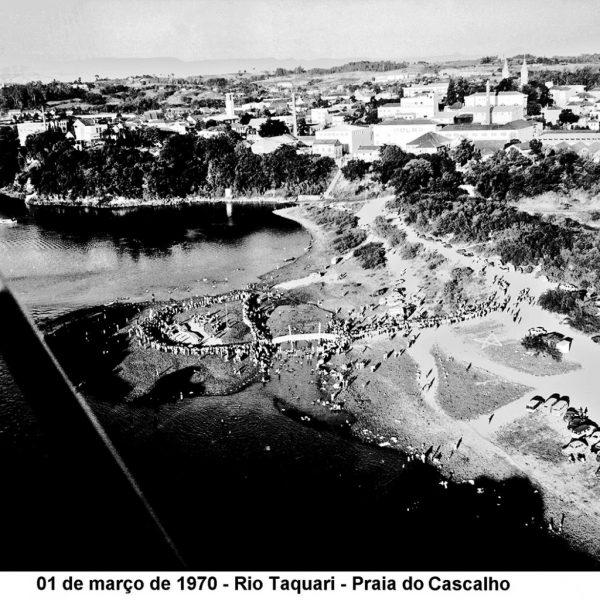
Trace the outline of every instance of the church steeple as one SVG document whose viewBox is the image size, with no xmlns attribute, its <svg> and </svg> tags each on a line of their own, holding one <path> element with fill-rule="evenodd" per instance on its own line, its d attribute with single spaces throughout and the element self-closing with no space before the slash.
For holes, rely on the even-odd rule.
<svg viewBox="0 0 600 600">
<path fill-rule="evenodd" d="M 520 79 L 520 83 L 521 87 L 522 87 L 528 84 L 528 69 L 526 61 L 525 54 L 523 58 L 523 63 L 521 69 Z"/>
<path fill-rule="evenodd" d="M 510 73 L 507 59 L 505 57 L 504 64 L 502 71 L 502 79 L 507 79 L 510 77 Z"/>
</svg>

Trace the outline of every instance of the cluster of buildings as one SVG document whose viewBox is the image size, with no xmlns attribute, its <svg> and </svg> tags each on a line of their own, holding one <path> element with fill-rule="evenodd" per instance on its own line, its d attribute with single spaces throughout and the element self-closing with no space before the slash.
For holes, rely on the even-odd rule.
<svg viewBox="0 0 600 600">
<path fill-rule="evenodd" d="M 527 146 L 532 139 L 539 139 L 544 146 L 572 149 L 600 159 L 600 88 L 586 91 L 583 85 L 555 86 L 547 82 L 553 102 L 552 106 L 544 108 L 540 117 L 527 115 L 528 97 L 523 91 L 492 92 L 488 81 L 486 91 L 465 95 L 463 103 L 447 104 L 449 80 L 442 80 L 421 84 L 403 82 L 402 96 L 398 101 L 398 83 L 401 73 L 377 76 L 384 87 L 368 82 L 349 88 L 343 86 L 324 92 L 316 87 L 297 93 L 291 82 L 281 82 L 266 91 L 279 92 L 275 96 L 236 103 L 236 96 L 232 91 L 225 94 L 225 109 L 199 108 L 194 112 L 167 106 L 162 110 L 148 110 L 143 115 L 107 113 L 89 115 L 38 111 L 27 115 L 14 110 L 5 117 L 15 123 L 22 146 L 29 135 L 51 128 L 60 129 L 80 147 L 101 143 L 104 138 L 116 135 L 124 128 L 152 128 L 162 131 L 183 134 L 191 132 L 201 137 L 217 136 L 230 129 L 239 134 L 255 154 L 271 153 L 283 145 L 292 145 L 298 152 L 325 156 L 341 162 L 355 157 L 370 162 L 377 159 L 382 145 L 394 145 L 414 154 L 436 153 L 441 147 L 453 147 L 465 139 L 472 141 L 485 157 L 508 144 Z M 262 138 L 259 133 L 266 120 L 281 121 L 289 133 Z M 571 110 L 579 119 L 576 127 L 555 127 L 563 110 Z M 377 99 L 377 123 L 364 125 L 364 107 Z M 521 91 L 529 80 L 528 67 L 524 58 L 519 81 Z M 508 62 L 504 61 L 502 80 L 510 77 Z"/>
</svg>

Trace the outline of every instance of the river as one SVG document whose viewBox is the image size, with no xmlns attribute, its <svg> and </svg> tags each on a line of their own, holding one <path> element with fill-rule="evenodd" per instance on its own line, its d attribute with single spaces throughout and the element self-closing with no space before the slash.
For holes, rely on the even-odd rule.
<svg viewBox="0 0 600 600">
<path fill-rule="evenodd" d="M 283 569 L 548 568 L 587 566 L 556 538 L 548 538 L 543 531 L 523 524 L 541 518 L 540 500 L 527 481 L 487 482 L 488 493 L 478 497 L 473 486 L 439 486 L 440 477 L 433 467 L 412 463 L 406 466 L 403 455 L 360 443 L 337 432 L 304 424 L 279 411 L 275 400 L 256 384 L 237 396 L 194 399 L 153 408 L 130 407 L 111 399 L 90 399 L 93 408 L 193 568 Z M 36 319 L 46 319 L 120 298 L 137 301 L 215 292 L 242 286 L 304 251 L 310 236 L 295 223 L 273 215 L 268 207 L 235 206 L 229 216 L 223 204 L 181 209 L 110 211 L 0 208 L 0 219 L 17 218 L 16 223 L 0 223 L 0 267 L 15 292 Z M 16 568 L 68 567 L 47 541 L 33 543 L 18 532 L 46 530 L 49 518 L 40 508 L 38 499 L 56 491 L 45 473 L 44 437 L 7 373 L 0 363 L 0 439 L 2 478 L 6 489 L 22 489 L 20 500 L 4 494 L 0 512 L 17 524 L 6 566 Z M 494 496 L 499 489 L 506 500 L 500 510 Z M 506 553 L 502 547 L 518 538 L 521 542 Z M 107 509 L 117 519 L 118 501 Z M 544 546 L 544 560 L 535 558 Z"/>
</svg>

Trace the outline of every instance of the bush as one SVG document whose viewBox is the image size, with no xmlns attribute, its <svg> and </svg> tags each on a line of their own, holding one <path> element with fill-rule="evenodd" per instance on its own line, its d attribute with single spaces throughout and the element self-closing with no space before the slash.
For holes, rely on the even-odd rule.
<svg viewBox="0 0 600 600">
<path fill-rule="evenodd" d="M 400 254 L 401 258 L 407 260 L 416 258 L 419 253 L 423 247 L 421 243 L 413 243 L 407 242 L 401 249 Z"/>
<path fill-rule="evenodd" d="M 376 268 L 385 265 L 386 261 L 386 256 L 383 244 L 375 242 L 371 242 L 354 250 L 354 256 L 357 257 L 362 267 L 368 269 Z"/>
<path fill-rule="evenodd" d="M 343 233 L 334 240 L 333 246 L 337 253 L 344 253 L 364 242 L 367 236 L 363 229 L 352 229 Z"/>
<path fill-rule="evenodd" d="M 532 351 L 537 355 L 548 355 L 558 362 L 562 361 L 562 354 L 557 348 L 547 342 L 542 335 L 531 335 L 529 334 L 521 340 L 521 343 L 526 350 Z"/>
<path fill-rule="evenodd" d="M 382 216 L 377 216 L 373 223 L 373 230 L 376 235 L 385 239 L 390 243 L 391 247 L 395 247 L 404 242 L 406 238 L 406 234 L 390 223 Z"/>
<path fill-rule="evenodd" d="M 539 296 L 539 303 L 541 307 L 548 311 L 563 314 L 568 314 L 575 310 L 577 303 L 577 296 L 575 292 L 557 289 L 550 289 Z"/>
</svg>

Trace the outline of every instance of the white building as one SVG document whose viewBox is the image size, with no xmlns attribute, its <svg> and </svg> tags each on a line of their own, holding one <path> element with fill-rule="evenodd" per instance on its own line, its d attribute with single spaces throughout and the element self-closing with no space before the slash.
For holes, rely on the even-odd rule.
<svg viewBox="0 0 600 600">
<path fill-rule="evenodd" d="M 226 107 L 225 114 L 231 118 L 235 117 L 235 110 L 234 97 L 233 93 L 225 93 L 225 109 Z"/>
<path fill-rule="evenodd" d="M 577 94 L 585 91 L 585 86 L 581 85 L 565 85 L 561 86 L 553 86 L 550 90 L 550 94 L 555 104 L 559 106 L 565 106 L 568 104 L 572 97 L 576 96 Z"/>
<path fill-rule="evenodd" d="M 451 139 L 434 132 L 429 132 L 406 144 L 406 151 L 417 155 L 424 154 L 435 154 L 440 148 L 449 147 L 452 143 Z"/>
<path fill-rule="evenodd" d="M 580 142 L 588 146 L 594 143 L 600 142 L 600 132 L 588 130 L 549 130 L 543 131 L 539 137 L 539 139 L 545 146 L 555 146 L 562 143 L 570 145 Z"/>
<path fill-rule="evenodd" d="M 380 146 L 370 145 L 368 146 L 360 146 L 354 154 L 354 158 L 362 160 L 366 162 L 371 163 L 380 158 Z"/>
<path fill-rule="evenodd" d="M 490 106 L 477 106 L 465 107 L 459 111 L 459 115 L 472 115 L 472 123 L 485 124 L 505 124 L 517 120 L 522 120 L 525 116 L 525 109 L 523 106 L 509 105 L 492 105 Z"/>
<path fill-rule="evenodd" d="M 338 140 L 342 144 L 344 152 L 353 154 L 361 145 L 371 145 L 373 142 L 373 134 L 371 129 L 367 127 L 363 127 L 347 124 L 344 124 L 317 131 L 315 134 L 316 138 L 315 143 L 319 140 L 328 139 Z"/>
<path fill-rule="evenodd" d="M 438 125 L 434 121 L 426 119 L 398 119 L 383 122 L 373 125 L 373 142 L 375 146 L 390 145 L 396 145 L 405 150 L 408 143 L 429 132 L 434 132 L 438 129 Z"/>
<path fill-rule="evenodd" d="M 377 108 L 377 116 L 379 119 L 386 120 L 406 118 L 405 113 L 402 107 L 401 103 L 389 103 L 382 105 Z"/>
<path fill-rule="evenodd" d="M 310 119 L 311 123 L 317 123 L 323 125 L 329 125 L 332 121 L 328 108 L 313 108 L 310 112 Z"/>
<path fill-rule="evenodd" d="M 343 153 L 342 144 L 336 139 L 316 139 L 312 145 L 312 154 L 319 155 L 325 157 L 329 157 L 335 160 L 341 158 Z"/>
<path fill-rule="evenodd" d="M 85 144 L 91 144 L 100 139 L 102 134 L 109 126 L 105 123 L 97 123 L 93 118 L 78 117 L 73 124 L 73 129 L 76 141 Z"/>
<path fill-rule="evenodd" d="M 489 103 L 493 106 L 519 106 L 526 109 L 527 105 L 527 95 L 514 91 L 506 92 L 489 93 Z M 488 105 L 488 92 L 478 92 L 464 97 L 464 102 L 465 108 L 470 107 L 484 107 Z"/>
<path fill-rule="evenodd" d="M 429 119 L 433 117 L 439 110 L 439 97 L 436 91 L 432 92 L 426 92 L 412 96 L 402 98 L 400 102 L 402 111 L 406 114 L 414 115 L 414 118 Z"/>
<path fill-rule="evenodd" d="M 423 94 L 434 93 L 440 98 L 443 99 L 447 94 L 449 83 L 448 81 L 444 81 L 423 85 L 414 85 L 404 88 L 404 97 L 410 97 Z"/>
<path fill-rule="evenodd" d="M 459 143 L 461 139 L 466 139 L 476 142 L 499 142 L 506 143 L 514 139 L 518 139 L 522 142 L 527 142 L 539 136 L 541 124 L 535 121 L 518 120 L 513 122 L 501 125 L 494 124 L 490 125 L 472 124 L 464 124 L 448 125 L 439 131 L 444 136 L 451 139 L 455 143 Z"/>
<path fill-rule="evenodd" d="M 562 112 L 563 108 L 559 106 L 553 105 L 555 106 L 547 106 L 541 109 L 542 114 L 546 123 L 549 124 L 557 124 L 559 119 L 560 113 Z"/>
</svg>

